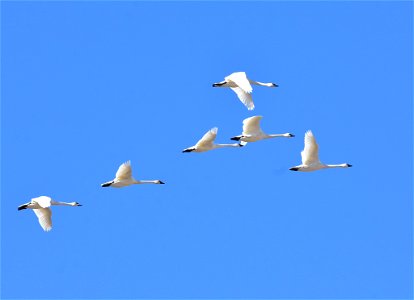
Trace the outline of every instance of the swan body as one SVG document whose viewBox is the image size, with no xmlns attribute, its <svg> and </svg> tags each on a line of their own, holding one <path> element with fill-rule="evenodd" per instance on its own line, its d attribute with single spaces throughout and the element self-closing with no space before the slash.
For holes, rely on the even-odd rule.
<svg viewBox="0 0 414 300">
<path fill-rule="evenodd" d="M 165 183 L 160 180 L 137 180 L 132 177 L 132 170 L 131 163 L 132 162 L 128 161 L 122 164 L 121 164 L 116 173 L 115 178 L 111 181 L 106 182 L 100 185 L 103 187 L 123 187 L 135 184 L 163 184 Z"/>
<path fill-rule="evenodd" d="M 218 129 L 217 127 L 211 129 L 206 133 L 204 135 L 197 143 L 197 144 L 191 147 L 187 148 L 182 151 L 183 153 L 188 152 L 203 152 L 215 149 L 227 147 L 241 147 L 245 145 L 246 144 L 245 142 L 230 144 L 215 144 L 214 142 L 217 135 Z"/>
<path fill-rule="evenodd" d="M 269 87 L 278 87 L 278 85 L 274 83 L 265 83 L 251 80 L 247 77 L 245 72 L 235 72 L 226 77 L 224 81 L 212 84 L 213 87 L 228 87 L 232 89 L 237 95 L 240 100 L 249 110 L 253 110 L 255 106 L 254 105 L 253 100 L 251 94 L 253 90 L 251 84 Z"/>
<path fill-rule="evenodd" d="M 304 144 L 304 149 L 301 153 L 302 160 L 302 164 L 294 167 L 290 168 L 290 170 L 295 171 L 300 171 L 305 172 L 314 171 L 322 169 L 333 168 L 345 168 L 352 167 L 352 165 L 346 163 L 333 165 L 331 164 L 324 164 L 319 161 L 318 152 L 318 145 L 312 132 L 309 130 L 305 133 Z"/>
<path fill-rule="evenodd" d="M 255 142 L 260 140 L 281 137 L 288 137 L 286 138 L 294 137 L 294 135 L 290 133 L 278 134 L 267 134 L 261 130 L 260 125 L 260 120 L 264 117 L 260 116 L 253 116 L 243 120 L 243 130 L 242 134 L 231 138 L 231 140 L 241 141 L 248 142 Z"/>
<path fill-rule="evenodd" d="M 59 205 L 64 206 L 83 206 L 77 202 L 60 202 L 52 200 L 50 197 L 44 196 L 39 196 L 41 197 L 33 198 L 30 202 L 20 205 L 17 210 L 32 209 L 36 215 L 40 224 L 44 231 L 50 231 L 52 228 L 52 221 L 51 217 L 52 213 L 50 207 Z"/>
</svg>

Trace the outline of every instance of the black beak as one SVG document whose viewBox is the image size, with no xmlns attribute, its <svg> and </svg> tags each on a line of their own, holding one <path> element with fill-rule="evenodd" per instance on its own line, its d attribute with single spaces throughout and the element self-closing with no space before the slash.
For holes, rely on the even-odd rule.
<svg viewBox="0 0 414 300">
<path fill-rule="evenodd" d="M 295 135 L 294 134 L 290 134 L 289 133 L 290 137 L 295 137 Z"/>
<path fill-rule="evenodd" d="M 166 184 L 164 182 L 160 181 L 159 180 L 159 184 Z"/>
<path fill-rule="evenodd" d="M 233 137 L 229 139 L 233 140 L 238 141 L 242 138 L 238 137 Z"/>
<path fill-rule="evenodd" d="M 351 164 L 347 164 L 348 167 L 352 167 L 352 165 Z"/>
<path fill-rule="evenodd" d="M 274 83 L 273 84 L 274 87 L 279 87 L 279 85 Z"/>
<path fill-rule="evenodd" d="M 192 149 L 186 149 L 181 152 L 183 153 L 195 151 Z"/>
<path fill-rule="evenodd" d="M 297 167 L 293 167 L 288 170 L 294 171 L 298 171 L 300 169 Z"/>
</svg>

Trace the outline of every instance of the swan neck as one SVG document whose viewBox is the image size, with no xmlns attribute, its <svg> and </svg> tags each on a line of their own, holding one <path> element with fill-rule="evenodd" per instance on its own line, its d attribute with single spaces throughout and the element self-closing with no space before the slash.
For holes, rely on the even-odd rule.
<svg viewBox="0 0 414 300">
<path fill-rule="evenodd" d="M 251 84 L 263 86 L 271 87 L 274 85 L 271 83 L 265 83 L 252 80 L 249 79 L 249 81 Z"/>
<path fill-rule="evenodd" d="M 240 147 L 238 143 L 233 143 L 235 144 L 215 144 L 214 148 L 218 148 L 231 147 Z"/>
<path fill-rule="evenodd" d="M 269 134 L 268 133 L 267 138 L 269 138 L 284 137 L 286 136 L 283 134 Z"/>
<path fill-rule="evenodd" d="M 155 180 L 141 180 L 139 181 L 135 181 L 135 184 L 144 184 L 157 183 L 157 181 Z"/>
<path fill-rule="evenodd" d="M 51 205 L 55 205 L 66 206 L 74 206 L 71 204 L 66 202 L 52 201 L 51 200 Z"/>
<path fill-rule="evenodd" d="M 325 168 L 344 168 L 347 166 L 344 164 L 327 164 L 326 163 Z"/>
</svg>

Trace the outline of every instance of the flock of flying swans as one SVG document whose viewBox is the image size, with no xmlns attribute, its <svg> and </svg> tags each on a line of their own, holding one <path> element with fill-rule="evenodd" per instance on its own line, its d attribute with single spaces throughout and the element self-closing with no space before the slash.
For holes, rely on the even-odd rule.
<svg viewBox="0 0 414 300">
<path fill-rule="evenodd" d="M 186 148 L 181 152 L 203 152 L 215 149 L 227 147 L 235 147 L 239 148 L 244 146 L 249 142 L 254 142 L 266 139 L 281 137 L 290 138 L 296 136 L 290 133 L 278 134 L 266 134 L 260 127 L 260 122 L 263 116 L 253 116 L 243 120 L 243 133 L 230 139 L 239 143 L 225 144 L 214 144 L 219 129 L 215 127 L 211 129 L 193 146 Z M 229 87 L 235 92 L 242 103 L 246 106 L 248 110 L 253 110 L 255 107 L 251 96 L 252 90 L 251 84 L 270 87 L 279 87 L 274 83 L 265 83 L 254 81 L 248 78 L 245 72 L 236 72 L 226 77 L 224 81 L 218 83 L 214 83 L 212 87 Z M 302 164 L 291 168 L 288 170 L 307 172 L 330 168 L 346 168 L 353 166 L 347 163 L 339 164 L 325 164 L 320 162 L 318 154 L 318 145 L 312 132 L 309 129 L 305 134 L 303 151 L 301 152 Z M 41 196 L 33 199 L 27 203 L 19 206 L 17 210 L 32 209 L 36 215 L 40 224 L 44 231 L 49 232 L 52 228 L 51 211 L 50 207 L 55 205 L 66 206 L 83 206 L 77 202 L 58 202 L 53 200 L 47 196 Z M 119 166 L 114 179 L 101 184 L 102 187 L 114 187 L 118 188 L 136 184 L 165 184 L 160 180 L 137 180 L 133 178 L 132 171 L 131 162 L 127 161 Z"/>
</svg>

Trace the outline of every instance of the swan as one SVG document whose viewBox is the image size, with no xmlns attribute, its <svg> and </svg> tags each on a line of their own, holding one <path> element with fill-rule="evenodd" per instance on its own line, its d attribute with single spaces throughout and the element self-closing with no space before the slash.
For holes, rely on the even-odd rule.
<svg viewBox="0 0 414 300">
<path fill-rule="evenodd" d="M 309 130 L 305 133 L 304 144 L 304 149 L 301 153 L 302 160 L 302 164 L 291 168 L 288 170 L 297 171 L 304 171 L 302 172 L 314 171 L 322 169 L 333 168 L 345 168 L 352 167 L 352 165 L 346 163 L 342 164 L 332 165 L 324 164 L 319 161 L 318 154 L 318 146 L 312 132 Z"/>
<path fill-rule="evenodd" d="M 229 87 L 235 92 L 242 103 L 250 110 L 254 110 L 254 105 L 251 94 L 252 92 L 252 88 L 251 84 L 270 87 L 278 87 L 278 85 L 274 83 L 264 83 L 251 80 L 247 77 L 245 72 L 235 72 L 226 77 L 224 81 L 212 84 L 213 87 Z"/>
<path fill-rule="evenodd" d="M 247 144 L 245 142 L 230 144 L 214 144 L 214 141 L 217 135 L 218 128 L 216 127 L 215 127 L 211 129 L 206 133 L 204 135 L 197 143 L 197 144 L 191 147 L 187 148 L 182 151 L 183 153 L 188 152 L 203 152 L 219 148 L 228 147 L 241 147 Z"/>
<path fill-rule="evenodd" d="M 41 197 L 33 198 L 30 202 L 20 205 L 18 208 L 19 211 L 25 209 L 32 209 L 36 215 L 43 230 L 47 232 L 52 229 L 52 222 L 51 218 L 52 212 L 50 206 L 58 205 L 65 206 L 83 206 L 77 202 L 60 202 L 52 200 L 50 197 L 46 196 L 39 196 Z"/>
<path fill-rule="evenodd" d="M 165 183 L 160 180 L 135 180 L 132 176 L 132 172 L 131 163 L 132 162 L 128 161 L 122 164 L 121 164 L 116 173 L 115 177 L 116 178 L 111 181 L 101 184 L 102 187 L 123 187 L 135 184 L 144 184 L 148 183 L 157 184 L 163 184 Z"/>
<path fill-rule="evenodd" d="M 253 116 L 243 120 L 243 130 L 242 134 L 231 138 L 231 140 L 241 141 L 248 142 L 255 142 L 260 140 L 273 138 L 280 137 L 285 137 L 289 138 L 294 137 L 294 134 L 289 133 L 279 134 L 267 134 L 262 131 L 260 127 L 260 120 L 264 117 L 260 116 Z"/>
</svg>

